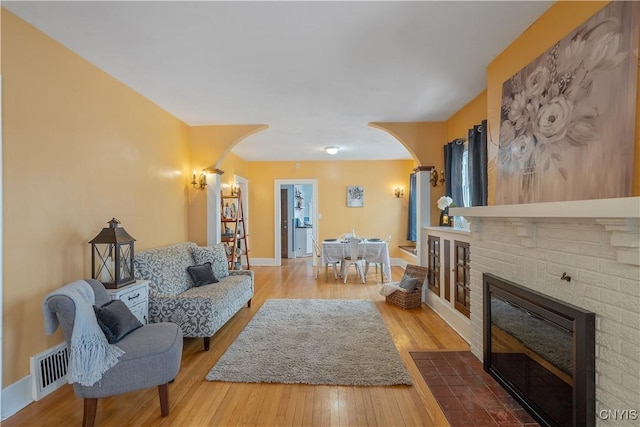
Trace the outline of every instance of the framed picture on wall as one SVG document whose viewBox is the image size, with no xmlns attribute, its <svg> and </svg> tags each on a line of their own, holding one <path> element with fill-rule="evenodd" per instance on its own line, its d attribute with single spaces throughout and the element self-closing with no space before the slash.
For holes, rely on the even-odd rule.
<svg viewBox="0 0 640 427">
<path fill-rule="evenodd" d="M 640 6 L 637 2 L 616 1 L 610 3 L 506 81 L 502 89 L 501 119 L 496 184 L 496 204 L 511 204 L 628 197 L 632 191 L 634 155 L 638 57 L 638 41 Z"/>
<path fill-rule="evenodd" d="M 364 203 L 364 186 L 347 186 L 347 207 L 363 207 Z"/>
</svg>

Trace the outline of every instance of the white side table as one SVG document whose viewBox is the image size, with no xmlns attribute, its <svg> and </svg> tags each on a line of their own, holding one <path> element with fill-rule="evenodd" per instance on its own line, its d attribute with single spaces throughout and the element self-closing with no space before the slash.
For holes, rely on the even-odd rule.
<svg viewBox="0 0 640 427">
<path fill-rule="evenodd" d="M 112 300 L 120 300 L 124 302 L 143 325 L 148 324 L 148 280 L 138 280 L 135 282 L 117 289 L 106 289 Z"/>
</svg>

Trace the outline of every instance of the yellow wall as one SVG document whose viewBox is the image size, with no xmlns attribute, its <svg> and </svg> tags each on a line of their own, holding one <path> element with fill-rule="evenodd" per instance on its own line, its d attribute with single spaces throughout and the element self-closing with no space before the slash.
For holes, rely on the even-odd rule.
<svg viewBox="0 0 640 427">
<path fill-rule="evenodd" d="M 226 195 L 230 195 L 231 191 L 231 185 L 235 184 L 234 175 L 236 175 L 248 179 L 249 171 L 249 162 L 238 156 L 233 153 L 228 153 L 220 164 L 220 168 L 224 173 L 221 178 L 221 191 Z"/>
<path fill-rule="evenodd" d="M 222 169 L 228 178 L 228 172 L 224 168 L 224 159 L 238 157 L 229 152 L 235 144 L 248 136 L 267 128 L 267 125 L 214 125 L 210 126 L 194 126 L 189 128 L 189 143 L 192 167 L 198 174 L 205 168 L 212 172 L 216 169 Z M 188 216 L 188 240 L 202 245 L 207 243 L 207 204 L 206 191 L 197 190 L 189 185 Z"/>
<path fill-rule="evenodd" d="M 444 161 L 443 146 L 447 141 L 447 127 L 445 122 L 376 122 L 369 125 L 387 132 L 394 137 L 404 145 L 416 160 L 419 166 L 434 166 L 438 172 L 444 169 Z M 430 204 L 431 210 L 431 225 L 437 225 L 439 221 L 440 210 L 437 207 L 437 199 L 444 195 L 444 186 L 432 187 Z"/>
<path fill-rule="evenodd" d="M 302 162 L 249 162 L 249 200 L 251 236 L 250 240 L 251 256 L 259 258 L 274 258 L 274 183 L 276 179 L 318 179 L 318 211 L 322 218 L 319 222 L 319 239 L 330 238 L 350 231 L 353 227 L 359 235 L 384 238 L 388 235 L 392 235 L 390 250 L 391 257 L 399 256 L 398 244 L 406 244 L 407 204 L 407 197 L 396 198 L 393 189 L 401 185 L 407 192 L 409 176 L 416 163 L 410 159 L 398 161 L 326 161 Z M 346 208 L 346 185 L 361 185 L 365 187 L 364 208 Z"/>
<path fill-rule="evenodd" d="M 487 93 L 489 140 L 489 162 L 495 161 L 499 136 L 502 83 L 513 75 L 581 24 L 608 3 L 600 1 L 595 2 L 557 2 L 487 66 Z M 636 108 L 636 137 L 634 163 L 633 195 L 640 195 L 640 131 L 638 126 L 640 115 L 640 108 Z M 489 171 L 489 204 L 494 204 L 495 196 L 495 169 Z"/>
<path fill-rule="evenodd" d="M 468 138 L 468 130 L 487 118 L 487 92 L 485 90 L 448 119 L 446 122 L 447 130 L 447 138 L 446 142 L 448 142 L 458 138 Z"/>
<path fill-rule="evenodd" d="M 215 167 L 225 170 L 221 183 L 230 184 L 234 173 L 249 177 L 252 256 L 273 258 L 273 183 L 274 179 L 318 178 L 319 184 L 320 238 L 331 237 L 354 228 L 359 234 L 384 237 L 393 234 L 391 257 L 401 257 L 396 247 L 405 242 L 407 198 L 396 199 L 392 189 L 398 185 L 408 188 L 408 177 L 416 161 L 354 162 L 301 162 L 298 169 L 293 162 L 247 162 L 228 153 L 239 140 L 266 127 L 262 125 L 226 126 L 199 126 L 191 128 L 2 8 L 1 19 L 2 43 L 1 59 L 3 79 L 4 315 L 3 387 L 28 374 L 28 357 L 61 341 L 61 334 L 46 338 L 42 329 L 41 298 L 66 282 L 90 275 L 88 242 L 115 215 L 136 239 L 137 250 L 187 240 L 198 241 L 206 235 L 206 219 L 202 191 L 193 190 L 189 184 L 192 169 Z M 487 89 L 445 122 L 425 123 L 374 123 L 370 125 L 390 133 L 408 148 L 420 165 L 443 169 L 442 144 L 465 133 L 468 128 L 486 116 L 489 122 L 490 159 L 497 151 L 502 83 L 602 7 L 607 2 L 558 2 L 487 66 Z M 365 185 L 365 208 L 345 208 L 345 186 Z M 633 195 L 640 195 L 640 129 L 637 125 Z M 439 212 L 434 202 L 442 195 L 443 186 L 432 190 L 431 211 L 435 223 Z M 490 167 L 489 200 L 493 204 L 495 176 Z"/>
<path fill-rule="evenodd" d="M 466 139 L 468 136 L 468 130 L 487 118 L 487 91 L 485 90 L 447 120 L 447 142 L 460 138 Z M 495 173 L 490 172 L 495 169 L 495 164 L 490 163 L 488 166 L 489 171 L 488 173 L 491 178 L 495 178 Z M 494 184 L 495 179 L 487 184 L 491 189 Z"/>
<path fill-rule="evenodd" d="M 185 196 L 190 172 L 186 125 L 7 11 L 2 9 L 3 114 L 4 270 L 3 386 L 14 383 L 29 373 L 29 357 L 61 341 L 61 332 L 47 338 L 44 333 L 41 303 L 46 294 L 68 282 L 90 276 L 90 248 L 88 243 L 112 217 L 118 218 L 126 230 L 136 239 L 136 250 L 185 240 L 187 235 L 187 205 Z"/>
</svg>

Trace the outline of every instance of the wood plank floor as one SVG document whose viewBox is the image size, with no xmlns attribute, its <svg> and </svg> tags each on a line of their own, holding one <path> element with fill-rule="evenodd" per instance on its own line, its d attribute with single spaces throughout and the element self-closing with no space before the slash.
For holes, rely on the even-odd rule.
<svg viewBox="0 0 640 427">
<path fill-rule="evenodd" d="M 286 261 L 282 267 L 255 267 L 255 295 L 251 308 L 244 308 L 211 338 L 211 351 L 203 352 L 202 339 L 185 339 L 181 370 L 174 382 L 169 385 L 170 415 L 161 419 L 157 389 L 147 389 L 99 400 L 96 421 L 97 426 L 374 426 L 449 426 L 443 414 L 409 355 L 410 350 L 469 350 L 468 344 L 430 309 L 424 305 L 421 309 L 405 310 L 387 303 L 379 293 L 380 279 L 372 268 L 365 284 L 356 281 L 353 271 L 347 284 L 334 281 L 331 274 L 327 283 L 322 275 L 315 281 L 310 257 Z M 414 386 L 368 387 L 225 383 L 205 381 L 205 376 L 267 298 L 365 299 L 374 300 L 414 382 Z M 40 401 L 33 403 L 1 424 L 5 427 L 24 426 L 81 426 L 83 401 L 75 396 L 71 385 L 66 385 Z M 399 280 L 404 270 L 399 267 L 392 267 L 394 280 Z"/>
</svg>

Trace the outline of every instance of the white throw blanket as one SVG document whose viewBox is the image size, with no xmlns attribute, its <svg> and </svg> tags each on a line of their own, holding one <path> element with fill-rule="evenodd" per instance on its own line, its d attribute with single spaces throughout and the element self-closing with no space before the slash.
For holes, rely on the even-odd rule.
<svg viewBox="0 0 640 427">
<path fill-rule="evenodd" d="M 124 351 L 115 345 L 110 345 L 98 324 L 93 309 L 95 302 L 95 293 L 87 281 L 79 280 L 65 286 L 47 295 L 43 302 L 43 308 L 46 334 L 50 335 L 54 333 L 59 324 L 56 314 L 51 311 L 48 306 L 48 299 L 53 296 L 66 296 L 72 299 L 76 308 L 74 326 L 71 339 L 70 356 L 68 371 L 68 383 L 78 383 L 85 386 L 91 386 L 100 380 L 105 372 L 117 363 Z"/>
<path fill-rule="evenodd" d="M 385 297 L 390 295 L 394 292 L 399 291 L 403 292 L 407 292 L 407 290 L 398 286 L 399 282 L 389 282 L 384 284 L 383 284 L 380 289 L 379 293 Z"/>
</svg>

